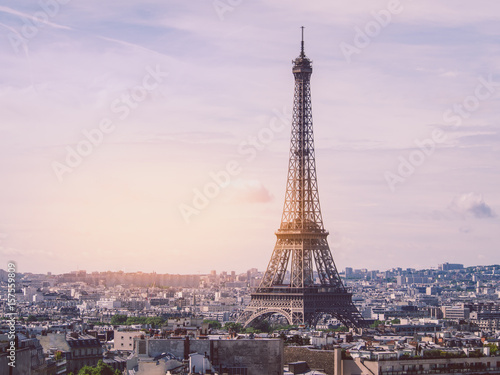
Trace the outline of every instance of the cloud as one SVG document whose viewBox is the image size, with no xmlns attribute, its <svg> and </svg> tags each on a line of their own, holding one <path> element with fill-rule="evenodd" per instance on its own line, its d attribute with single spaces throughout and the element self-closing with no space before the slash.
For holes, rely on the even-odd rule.
<svg viewBox="0 0 500 375">
<path fill-rule="evenodd" d="M 23 19 L 29 18 L 36 26 L 40 22 L 53 27 L 59 29 L 71 30 L 71 28 L 63 25 L 61 25 L 48 21 L 48 19 L 44 19 L 43 17 L 35 17 L 35 15 L 31 15 L 26 13 L 20 12 L 14 9 L 8 7 L 2 6 L 0 6 L 0 12 L 18 16 Z"/>
<path fill-rule="evenodd" d="M 491 207 L 486 204 L 481 194 L 477 194 L 473 192 L 469 192 L 455 197 L 452 201 L 449 207 L 451 210 L 460 215 L 468 216 L 471 215 L 476 218 L 491 218 L 496 216 Z"/>
<path fill-rule="evenodd" d="M 261 183 L 257 181 L 243 181 L 239 180 L 233 184 L 234 190 L 234 194 L 231 199 L 236 202 L 243 203 L 267 203 L 273 200 L 274 197 L 265 186 Z"/>
</svg>

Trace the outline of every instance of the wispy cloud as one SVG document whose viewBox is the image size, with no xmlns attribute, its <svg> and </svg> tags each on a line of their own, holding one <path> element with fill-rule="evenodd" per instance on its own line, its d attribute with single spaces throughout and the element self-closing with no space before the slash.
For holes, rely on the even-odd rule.
<svg viewBox="0 0 500 375">
<path fill-rule="evenodd" d="M 44 17 L 38 17 L 38 18 L 33 15 L 27 13 L 21 12 L 11 8 L 3 6 L 0 6 L 0 12 L 2 12 L 13 15 L 23 18 L 29 19 L 30 20 L 36 24 L 42 23 L 48 26 L 50 26 L 57 29 L 72 30 L 72 28 L 67 26 L 58 24 L 50 21 L 47 19 L 42 18 Z"/>
</svg>

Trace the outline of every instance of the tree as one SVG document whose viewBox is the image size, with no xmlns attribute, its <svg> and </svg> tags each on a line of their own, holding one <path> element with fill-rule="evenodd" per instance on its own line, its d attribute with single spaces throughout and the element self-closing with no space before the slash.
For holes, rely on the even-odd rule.
<svg viewBox="0 0 500 375">
<path fill-rule="evenodd" d="M 241 332 L 243 328 L 242 324 L 233 322 L 229 322 L 224 325 L 224 328 L 228 330 L 229 331 L 236 333 L 240 333 Z"/>
<path fill-rule="evenodd" d="M 249 334 L 254 334 L 252 335 L 258 334 L 263 332 L 259 329 L 257 329 L 253 327 L 247 327 L 246 329 L 245 327 L 244 333 Z"/>
<path fill-rule="evenodd" d="M 483 353 L 479 350 L 473 350 L 475 351 L 470 351 L 469 353 L 469 357 L 474 358 L 476 358 L 483 357 Z"/>
<path fill-rule="evenodd" d="M 341 326 L 332 330 L 334 331 L 332 332 L 349 332 L 349 328 L 345 326 Z"/>
<path fill-rule="evenodd" d="M 160 328 L 163 324 L 166 321 L 160 317 L 148 317 L 146 320 L 146 324 L 150 324 L 152 327 L 153 328 Z"/>
<path fill-rule="evenodd" d="M 97 365 L 96 367 L 86 366 L 85 366 L 79 370 L 78 375 L 120 375 L 123 373 L 117 369 L 116 371 L 110 366 L 106 364 L 101 360 L 99 360 Z"/>
<path fill-rule="evenodd" d="M 114 325 L 121 325 L 126 323 L 128 318 L 127 315 L 119 314 L 115 314 L 111 319 L 111 324 Z"/>
<path fill-rule="evenodd" d="M 298 327 L 297 325 L 281 324 L 275 324 L 277 325 L 272 325 L 272 331 L 279 331 L 286 330 L 297 329 Z"/>
<path fill-rule="evenodd" d="M 493 343 L 488 343 L 490 344 L 486 344 L 485 347 L 489 347 L 490 349 L 490 353 L 492 356 L 496 356 L 499 350 L 498 346 L 497 345 Z"/>
<path fill-rule="evenodd" d="M 262 320 L 258 321 L 254 321 L 252 324 L 253 329 L 254 327 L 254 331 L 250 332 L 248 332 L 248 327 L 247 329 L 247 333 L 253 333 L 268 332 L 266 333 L 272 332 L 272 328 L 268 321 L 266 320 Z"/>
<path fill-rule="evenodd" d="M 222 327 L 220 322 L 217 320 L 213 320 L 207 319 L 203 321 L 203 323 L 207 323 L 209 324 L 209 328 L 220 329 Z"/>
<path fill-rule="evenodd" d="M 378 326 L 382 324 L 382 325 L 385 324 L 385 321 L 377 320 L 372 324 L 369 326 L 372 328 L 378 328 Z"/>
<path fill-rule="evenodd" d="M 300 336 L 296 334 L 290 338 L 286 340 L 286 343 L 289 344 L 294 344 L 300 346 L 309 345 L 310 343 L 310 338 Z"/>
</svg>

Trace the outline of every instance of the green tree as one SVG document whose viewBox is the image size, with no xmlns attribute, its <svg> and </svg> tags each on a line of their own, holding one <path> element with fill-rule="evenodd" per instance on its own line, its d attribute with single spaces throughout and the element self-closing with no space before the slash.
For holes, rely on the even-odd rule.
<svg viewBox="0 0 500 375">
<path fill-rule="evenodd" d="M 146 324 L 150 324 L 152 327 L 153 328 L 160 328 L 163 324 L 166 321 L 160 317 L 148 317 L 146 320 Z"/>
<path fill-rule="evenodd" d="M 490 344 L 486 344 L 485 346 L 490 348 L 490 353 L 492 356 L 496 356 L 499 350 L 498 346 L 497 345 L 493 343 L 488 343 Z"/>
<path fill-rule="evenodd" d="M 220 329 L 222 327 L 221 323 L 217 320 L 213 320 L 207 319 L 203 321 L 203 323 L 207 323 L 209 324 L 209 328 Z"/>
<path fill-rule="evenodd" d="M 469 352 L 469 357 L 473 358 L 477 358 L 482 357 L 484 356 L 482 352 L 478 350 L 474 350 L 474 351 Z"/>
<path fill-rule="evenodd" d="M 244 331 L 244 333 L 251 334 L 256 334 L 261 333 L 263 332 L 259 329 L 257 329 L 253 327 L 247 327 Z"/>
<path fill-rule="evenodd" d="M 339 327 L 332 330 L 334 332 L 349 332 L 349 328 L 345 326 L 344 327 L 343 325 Z"/>
<path fill-rule="evenodd" d="M 229 322 L 224 325 L 224 328 L 228 330 L 233 332 L 238 333 L 242 332 L 243 328 L 242 324 L 233 322 Z"/>
<path fill-rule="evenodd" d="M 396 318 L 390 321 L 392 322 L 390 323 L 395 324 L 400 324 L 401 322 L 402 321 L 398 318 Z"/>
<path fill-rule="evenodd" d="M 369 326 L 372 328 L 378 328 L 379 325 L 384 324 L 385 324 L 385 321 L 377 320 L 372 324 Z"/>
<path fill-rule="evenodd" d="M 147 324 L 147 317 L 128 317 L 125 322 L 126 325 L 143 324 Z"/>
<path fill-rule="evenodd" d="M 78 375 L 120 375 L 123 373 L 117 369 L 116 371 L 110 366 L 106 364 L 101 360 L 99 360 L 97 365 L 96 367 L 86 366 L 85 366 L 79 370 Z"/>
<path fill-rule="evenodd" d="M 128 318 L 127 315 L 119 314 L 115 314 L 111 319 L 111 324 L 114 325 L 122 325 L 126 323 Z"/>
<path fill-rule="evenodd" d="M 261 320 L 253 323 L 253 327 L 257 330 L 262 332 L 266 332 L 268 333 L 272 331 L 272 327 L 271 326 L 267 320 Z"/>
<path fill-rule="evenodd" d="M 270 328 L 272 328 L 272 331 L 276 331 L 289 330 L 299 328 L 295 325 L 294 325 L 284 324 L 286 325 L 280 324 L 276 324 L 278 325 L 274 325 Z"/>
</svg>

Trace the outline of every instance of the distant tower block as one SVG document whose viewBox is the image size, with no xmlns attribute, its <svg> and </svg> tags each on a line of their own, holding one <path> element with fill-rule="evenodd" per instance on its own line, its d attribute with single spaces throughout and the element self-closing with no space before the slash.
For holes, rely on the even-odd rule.
<svg viewBox="0 0 500 375">
<path fill-rule="evenodd" d="M 293 73 L 295 81 L 292 130 L 287 182 L 281 225 L 276 233 L 277 239 L 271 258 L 264 276 L 256 292 L 251 294 L 251 301 L 238 320 L 246 326 L 275 314 L 283 315 L 290 324 L 298 324 L 315 325 L 322 314 L 329 314 L 350 327 L 364 326 L 364 320 L 352 301 L 352 295 L 342 283 L 335 265 L 327 240 L 328 233 L 324 228 L 320 207 L 315 162 L 310 83 L 312 71 L 312 61 L 305 56 L 304 49 L 303 29 L 300 55 L 293 62 Z M 290 270 L 290 282 L 285 284 L 286 270 Z M 320 282 L 315 284 L 313 273 L 315 268 Z"/>
</svg>

